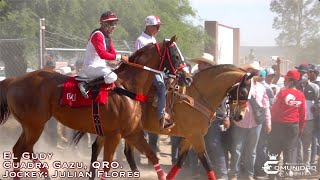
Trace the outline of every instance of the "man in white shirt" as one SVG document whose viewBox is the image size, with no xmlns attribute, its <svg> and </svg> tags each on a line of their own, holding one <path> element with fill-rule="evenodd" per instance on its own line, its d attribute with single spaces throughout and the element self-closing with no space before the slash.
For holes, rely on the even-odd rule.
<svg viewBox="0 0 320 180">
<path fill-rule="evenodd" d="M 158 102 L 157 100 L 158 110 L 158 116 L 160 123 L 160 128 L 163 129 L 168 129 L 172 128 L 176 124 L 166 121 L 171 118 L 169 117 L 168 113 L 165 112 L 166 102 L 166 88 L 164 80 L 164 77 L 160 74 L 155 74 L 155 78 L 154 78 L 153 82 L 157 90 Z M 137 39 L 135 42 L 135 50 L 138 50 L 151 43 L 156 43 L 156 41 L 155 37 L 158 33 L 160 28 L 161 22 L 158 16 L 154 16 L 153 15 L 146 17 L 145 21 L 146 25 L 145 29 Z"/>
</svg>

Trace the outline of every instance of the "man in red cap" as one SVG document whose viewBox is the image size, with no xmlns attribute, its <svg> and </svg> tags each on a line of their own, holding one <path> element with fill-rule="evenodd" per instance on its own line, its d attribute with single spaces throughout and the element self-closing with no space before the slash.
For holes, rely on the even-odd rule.
<svg viewBox="0 0 320 180">
<path fill-rule="evenodd" d="M 85 56 L 82 69 L 85 75 L 90 78 L 95 78 L 89 82 L 82 82 L 78 84 L 79 88 L 81 92 L 84 97 L 88 98 L 88 90 L 92 87 L 96 85 L 103 84 L 103 83 L 110 84 L 117 80 L 117 76 L 106 63 L 106 61 L 128 61 L 128 55 L 121 55 L 116 53 L 111 36 L 110 36 L 116 27 L 118 19 L 115 13 L 111 12 L 112 11 L 107 11 L 101 15 L 100 20 L 101 27 L 93 31 L 90 36 L 89 40 L 87 44 Z"/>
<path fill-rule="evenodd" d="M 271 110 L 272 122 L 272 129 L 270 137 L 270 154 L 276 156 L 278 161 L 279 160 L 281 152 L 283 152 L 283 164 L 291 164 L 296 162 L 296 152 L 299 142 L 299 138 L 302 134 L 305 126 L 306 120 L 306 109 L 305 98 L 304 94 L 300 91 L 296 89 L 300 79 L 300 73 L 295 70 L 289 70 L 286 75 L 281 76 L 285 78 L 284 82 L 285 88 L 281 89 L 276 98 Z M 286 174 L 289 172 L 285 172 Z"/>
</svg>

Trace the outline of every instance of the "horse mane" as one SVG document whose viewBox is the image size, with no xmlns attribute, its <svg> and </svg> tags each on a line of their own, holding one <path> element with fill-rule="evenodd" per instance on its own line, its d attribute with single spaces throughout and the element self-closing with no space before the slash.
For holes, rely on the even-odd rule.
<svg viewBox="0 0 320 180">
<path fill-rule="evenodd" d="M 152 43 L 151 43 L 147 45 L 133 53 L 129 58 L 129 62 L 134 63 L 135 63 L 137 59 L 145 53 L 152 45 Z M 125 66 L 126 65 L 121 65 L 119 68 L 114 71 L 116 74 L 122 71 L 123 71 L 123 70 Z"/>
<path fill-rule="evenodd" d="M 201 73 L 196 73 L 194 77 L 195 78 L 201 74 L 206 72 L 208 71 L 212 72 L 211 71 L 215 72 L 214 75 L 215 75 L 228 71 L 233 71 L 246 72 L 246 71 L 232 64 L 221 64 L 212 66 L 211 67 L 201 71 Z"/>
</svg>

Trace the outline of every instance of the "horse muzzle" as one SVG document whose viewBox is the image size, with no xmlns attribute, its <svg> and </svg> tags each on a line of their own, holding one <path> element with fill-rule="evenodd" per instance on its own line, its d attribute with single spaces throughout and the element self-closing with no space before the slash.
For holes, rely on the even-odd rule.
<svg viewBox="0 0 320 180">
<path fill-rule="evenodd" d="M 193 80 L 191 75 L 187 73 L 182 73 L 178 74 L 178 84 L 179 86 L 183 86 L 187 87 L 190 86 Z"/>
</svg>

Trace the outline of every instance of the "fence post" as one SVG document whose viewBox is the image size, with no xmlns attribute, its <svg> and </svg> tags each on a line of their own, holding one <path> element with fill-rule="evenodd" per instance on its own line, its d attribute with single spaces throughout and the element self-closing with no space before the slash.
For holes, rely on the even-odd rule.
<svg viewBox="0 0 320 180">
<path fill-rule="evenodd" d="M 45 23 L 45 18 L 41 18 L 40 21 L 40 35 L 39 33 L 40 39 L 40 54 L 39 65 L 39 69 L 43 68 L 43 65 L 45 53 L 45 25 L 44 21 Z"/>
</svg>

